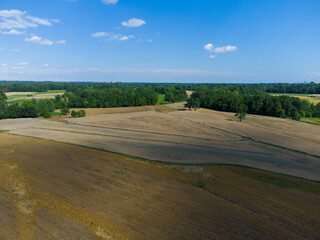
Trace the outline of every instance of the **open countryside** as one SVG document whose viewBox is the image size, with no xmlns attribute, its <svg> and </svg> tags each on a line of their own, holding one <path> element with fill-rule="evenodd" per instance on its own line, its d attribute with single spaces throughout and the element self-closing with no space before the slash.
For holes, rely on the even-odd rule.
<svg viewBox="0 0 320 240">
<path fill-rule="evenodd" d="M 0 6 L 0 240 L 289 240 L 320 240 L 320 34 L 320 0 L 283 0 L 253 1 L 241 0 L 164 1 L 160 0 L 74 0 L 42 1 L 2 0 Z"/>
</svg>

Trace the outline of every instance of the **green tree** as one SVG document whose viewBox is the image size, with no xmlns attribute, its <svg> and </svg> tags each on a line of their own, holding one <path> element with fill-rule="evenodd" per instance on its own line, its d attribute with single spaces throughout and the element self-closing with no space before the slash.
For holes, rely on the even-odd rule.
<svg viewBox="0 0 320 240">
<path fill-rule="evenodd" d="M 235 115 L 235 117 L 237 117 L 240 121 L 241 122 L 245 119 L 247 110 L 248 109 L 246 105 L 242 104 L 241 104 L 238 109 L 238 110 Z"/>
</svg>

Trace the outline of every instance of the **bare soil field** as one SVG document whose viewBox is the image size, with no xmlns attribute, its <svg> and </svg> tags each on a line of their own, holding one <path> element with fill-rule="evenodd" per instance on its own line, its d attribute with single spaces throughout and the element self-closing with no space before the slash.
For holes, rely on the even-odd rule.
<svg viewBox="0 0 320 240">
<path fill-rule="evenodd" d="M 0 133 L 0 238 L 5 240 L 64 239 L 72 240 L 87 239 L 200 239 L 320 239 L 320 187 L 317 183 L 236 167 L 210 166 L 201 167 L 165 165 L 138 161 L 127 157 L 72 145 L 33 138 Z"/>
<path fill-rule="evenodd" d="M 319 126 L 303 123 L 303 122 L 286 119 L 253 115 L 247 115 L 246 120 L 240 123 L 240 122 L 236 120 L 233 113 L 220 112 L 206 109 L 201 109 L 197 111 L 181 111 L 172 113 L 171 115 L 200 124 L 210 127 L 214 127 L 234 133 L 249 137 L 257 141 L 260 141 L 271 144 L 320 156 L 320 130 Z"/>
<path fill-rule="evenodd" d="M 167 106 L 161 105 L 157 105 L 153 106 L 147 106 L 129 107 L 109 108 L 75 108 L 70 110 L 75 110 L 77 111 L 82 109 L 86 111 L 86 116 L 95 116 L 108 114 L 123 113 L 139 112 L 146 111 L 166 112 L 172 111 L 172 108 Z"/>
<path fill-rule="evenodd" d="M 319 148 L 320 138 L 320 131 L 319 126 L 283 119 L 272 118 L 260 116 L 248 116 L 246 121 L 242 123 L 236 121 L 232 113 L 217 112 L 203 109 L 196 111 L 179 111 L 174 109 L 181 109 L 182 104 L 170 105 L 170 111 L 167 105 L 163 108 L 151 107 L 144 107 L 147 111 L 140 111 L 142 107 L 125 109 L 107 110 L 118 112 L 111 114 L 95 114 L 92 109 L 92 115 L 84 118 L 67 118 L 68 123 L 32 119 L 0 120 L 0 130 L 7 131 L 12 134 L 41 138 L 93 148 L 154 161 L 184 164 L 227 164 L 245 166 L 320 181 L 320 152 Z"/>
</svg>

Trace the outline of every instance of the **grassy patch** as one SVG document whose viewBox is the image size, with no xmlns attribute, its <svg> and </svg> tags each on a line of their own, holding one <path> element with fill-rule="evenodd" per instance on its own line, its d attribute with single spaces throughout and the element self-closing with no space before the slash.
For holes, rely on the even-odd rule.
<svg viewBox="0 0 320 240">
<path fill-rule="evenodd" d="M 160 105 L 169 104 L 169 102 L 165 101 L 165 94 L 158 94 L 158 100 L 157 104 Z"/>
<path fill-rule="evenodd" d="M 303 119 L 299 119 L 303 122 L 310 123 L 318 125 L 320 125 L 320 118 L 301 118 Z"/>
<path fill-rule="evenodd" d="M 7 99 L 8 101 L 13 100 L 17 98 L 27 97 L 33 95 L 31 94 L 21 94 L 17 95 L 12 95 L 7 97 Z"/>
<path fill-rule="evenodd" d="M 43 94 L 50 94 L 59 93 L 63 93 L 66 91 L 62 90 L 49 90 L 46 92 L 39 92 L 35 93 L 36 95 Z"/>
<path fill-rule="evenodd" d="M 197 184 L 200 188 L 205 188 L 206 184 L 204 180 L 200 179 L 198 179 Z"/>
<path fill-rule="evenodd" d="M 246 168 L 236 167 L 232 167 L 231 170 L 232 171 L 238 175 L 247 177 L 264 182 L 270 183 L 279 187 L 284 188 L 298 189 L 304 191 L 320 195 L 320 183 L 318 183 L 306 180 L 296 178 L 282 175 L 273 173 L 265 172 L 257 170 Z"/>
<path fill-rule="evenodd" d="M 21 99 L 17 100 L 7 101 L 8 104 L 13 104 L 17 103 L 20 104 L 24 102 L 25 101 L 27 100 L 25 99 Z"/>
</svg>

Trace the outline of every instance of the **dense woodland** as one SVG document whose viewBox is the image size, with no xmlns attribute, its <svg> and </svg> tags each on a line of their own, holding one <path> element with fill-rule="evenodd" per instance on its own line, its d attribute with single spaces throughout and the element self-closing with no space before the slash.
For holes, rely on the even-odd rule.
<svg viewBox="0 0 320 240">
<path fill-rule="evenodd" d="M 124 107 L 151 105 L 157 104 L 158 98 L 158 94 L 164 94 L 166 101 L 171 103 L 185 101 L 187 98 L 186 90 L 190 90 L 194 91 L 191 98 L 187 99 L 187 107 L 196 109 L 202 107 L 217 110 L 233 112 L 242 112 L 269 116 L 282 117 L 287 117 L 298 120 L 302 117 L 320 117 L 320 104 L 314 105 L 304 100 L 298 98 L 286 96 L 272 96 L 267 93 L 288 93 L 311 94 L 320 94 L 320 84 L 313 83 L 299 84 L 169 84 L 147 83 L 107 83 L 77 82 L 73 83 L 61 82 L 6 82 L 2 81 L 0 84 L 0 119 L 7 118 L 15 118 L 45 116 L 56 109 L 61 109 L 63 113 L 68 113 L 68 108 L 101 108 Z M 21 104 L 7 104 L 4 92 L 45 92 L 49 90 L 66 90 L 62 96 L 58 96 L 53 100 L 27 100 Z"/>
<path fill-rule="evenodd" d="M 283 118 L 287 117 L 296 120 L 298 120 L 303 117 L 320 117 L 320 102 L 316 105 L 309 103 L 310 102 L 299 98 L 282 95 L 283 96 L 272 96 L 266 92 L 249 87 L 240 91 L 236 88 L 235 90 L 232 86 L 230 87 L 224 87 L 212 90 L 201 90 L 193 92 L 191 98 L 187 100 L 187 107 L 196 109 L 200 107 L 221 111 L 235 112 L 237 113 L 241 112 L 269 116 L 279 117 Z"/>
<path fill-rule="evenodd" d="M 50 90 L 65 90 L 69 92 L 76 91 L 73 89 L 87 89 L 91 87 L 96 89 L 115 88 L 127 86 L 136 87 L 149 87 L 154 89 L 159 94 L 166 94 L 168 88 L 179 90 L 188 90 L 193 91 L 218 89 L 223 87 L 227 87 L 241 92 L 246 91 L 249 89 L 259 90 L 270 93 L 285 93 L 308 94 L 320 94 L 320 83 L 315 83 L 289 84 L 285 83 L 269 84 L 206 84 L 202 83 L 198 84 L 181 84 L 173 83 L 175 84 L 163 83 L 105 83 L 83 82 L 42 82 L 0 81 L 0 91 L 9 92 L 44 92 Z"/>
</svg>

